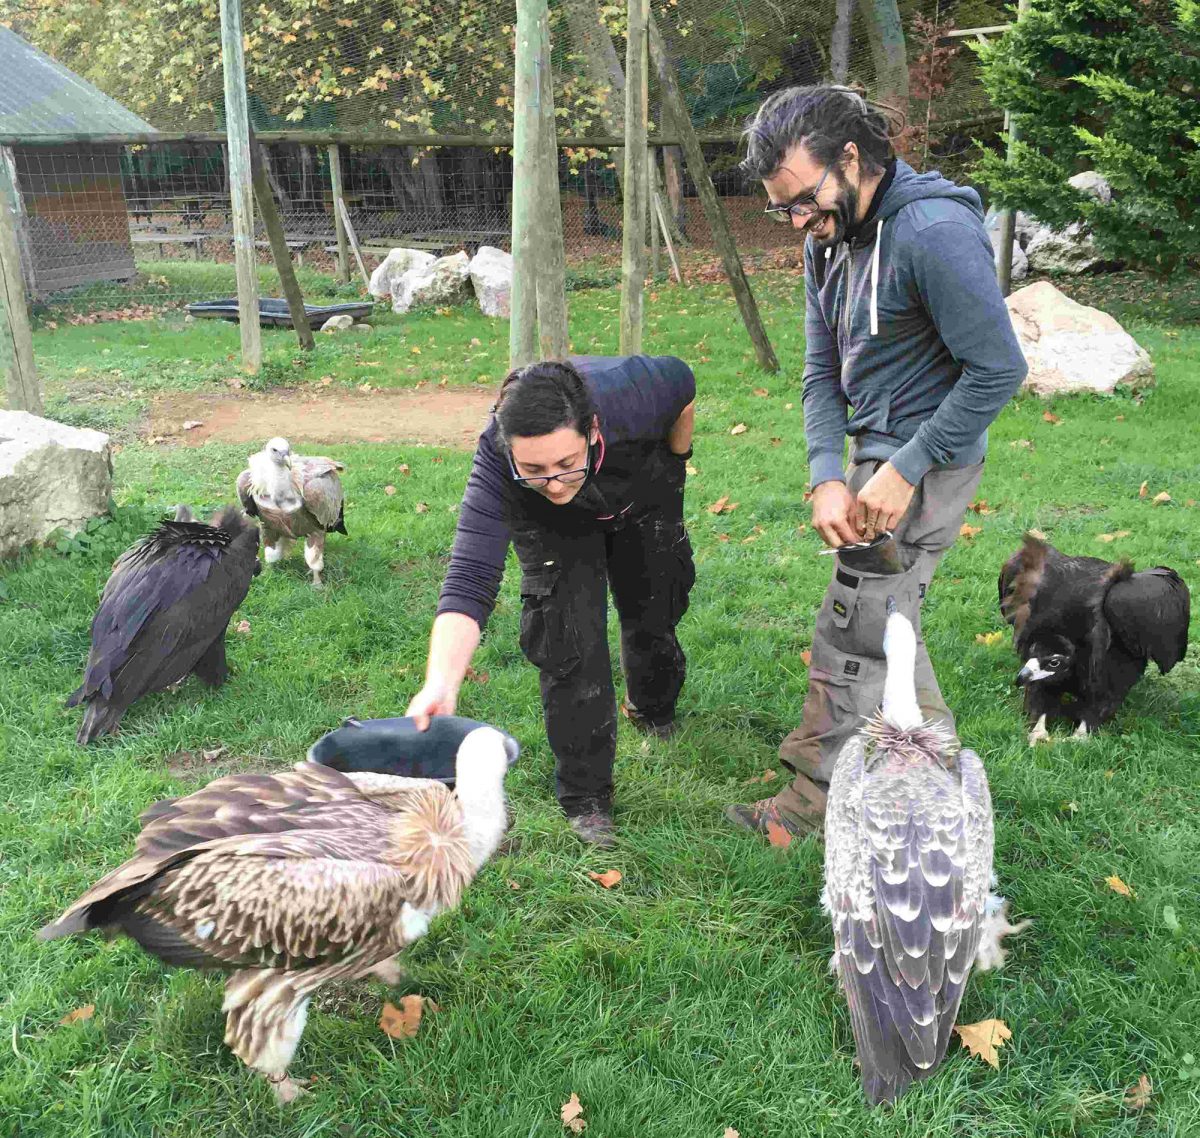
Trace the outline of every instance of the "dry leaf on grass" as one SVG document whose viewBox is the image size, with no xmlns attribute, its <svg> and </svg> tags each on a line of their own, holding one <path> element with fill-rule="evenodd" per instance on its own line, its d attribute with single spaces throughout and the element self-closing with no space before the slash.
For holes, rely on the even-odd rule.
<svg viewBox="0 0 1200 1138">
<path fill-rule="evenodd" d="M 748 785 L 766 783 L 774 780 L 777 776 L 775 771 L 771 770 L 766 770 L 760 775 L 753 776 L 746 780 L 742 785 Z"/>
<path fill-rule="evenodd" d="M 1122 896 L 1131 897 L 1137 896 L 1132 889 L 1118 876 L 1115 874 L 1105 878 L 1105 882 L 1112 891 Z"/>
<path fill-rule="evenodd" d="M 421 349 L 417 346 L 412 346 L 410 349 L 411 354 L 417 355 L 421 354 Z"/>
<path fill-rule="evenodd" d="M 197 420 L 188 420 L 183 423 L 183 430 L 188 431 L 193 430 L 203 425 L 203 421 Z"/>
<path fill-rule="evenodd" d="M 1043 413 L 1043 420 L 1051 424 L 1058 425 L 1062 420 L 1056 415 L 1048 410 Z"/>
<path fill-rule="evenodd" d="M 804 665 L 807 668 L 811 666 L 812 656 L 811 650 L 807 649 L 801 651 L 800 656 L 801 661 Z"/>
<path fill-rule="evenodd" d="M 204 761 L 209 762 L 213 762 L 227 752 L 227 747 L 221 746 L 214 749 L 205 750 L 201 751 Z"/>
<path fill-rule="evenodd" d="M 388 496 L 393 496 L 396 492 L 396 487 L 393 485 L 387 485 L 384 489 L 384 493 Z"/>
<path fill-rule="evenodd" d="M 769 390 L 760 387 L 753 389 L 753 395 L 764 398 L 769 396 Z"/>
<path fill-rule="evenodd" d="M 1143 481 L 1139 488 L 1138 497 L 1141 498 L 1146 498 L 1148 491 L 1148 481 Z"/>
<path fill-rule="evenodd" d="M 975 527 L 963 522 L 959 532 L 960 536 L 967 539 L 972 539 L 982 532 L 982 527 Z"/>
<path fill-rule="evenodd" d="M 394 1039 L 414 1038 L 419 1029 L 423 1014 L 427 1010 L 432 1013 L 439 1011 L 439 1006 L 433 1001 L 419 994 L 410 994 L 401 999 L 399 1008 L 389 1002 L 384 1003 L 378 1026 L 386 1034 Z"/>
<path fill-rule="evenodd" d="M 959 1034 L 963 1045 L 974 1056 L 981 1058 L 995 1069 L 999 1069 L 997 1049 L 1012 1037 L 1012 1032 L 1002 1019 L 989 1019 L 973 1024 L 955 1026 L 954 1030 Z"/>
<path fill-rule="evenodd" d="M 429 508 L 428 504 L 424 502 L 418 502 L 414 507 L 415 513 L 422 514 L 428 512 Z"/>
<path fill-rule="evenodd" d="M 568 1100 L 561 1108 L 560 1117 L 564 1126 L 575 1134 L 581 1133 L 588 1125 L 582 1116 L 583 1109 L 577 1094 L 573 1092 Z"/>
<path fill-rule="evenodd" d="M 235 632 L 243 634 L 248 634 L 251 630 L 251 626 L 249 620 L 241 620 L 235 627 Z"/>
<path fill-rule="evenodd" d="M 998 643 L 1003 639 L 1004 635 L 1003 631 L 994 631 L 981 634 L 976 634 L 975 639 L 976 643 L 986 646 L 993 646 Z"/>
<path fill-rule="evenodd" d="M 1151 502 L 1156 506 L 1164 504 L 1172 500 L 1170 494 L 1165 491 L 1158 493 Z"/>
<path fill-rule="evenodd" d="M 718 542 L 727 543 L 730 539 L 728 534 L 724 533 L 720 533 L 716 535 L 716 539 Z"/>
<path fill-rule="evenodd" d="M 688 462 L 685 465 L 685 471 L 688 476 L 696 477 L 699 473 L 698 469 L 691 463 Z"/>
<path fill-rule="evenodd" d="M 486 684 L 490 678 L 490 673 L 486 671 L 478 671 L 468 664 L 465 674 L 466 680 L 482 684 Z"/>
<path fill-rule="evenodd" d="M 606 889 L 611 889 L 621 881 L 623 876 L 619 870 L 611 869 L 602 873 L 588 871 L 588 876 Z"/>
<path fill-rule="evenodd" d="M 1014 448 L 1030 450 L 1034 449 L 1033 444 L 1029 439 L 1016 439 L 1009 443 L 1010 447 Z"/>
<path fill-rule="evenodd" d="M 73 1010 L 59 1020 L 58 1024 L 63 1026 L 85 1021 L 89 1020 L 94 1016 L 95 1010 L 95 1004 L 89 1004 Z"/>
<path fill-rule="evenodd" d="M 1131 531 L 1120 530 L 1112 533 L 1104 533 L 1097 535 L 1096 540 L 1105 543 L 1110 543 L 1114 541 L 1131 535 Z"/>
<path fill-rule="evenodd" d="M 1143 1110 L 1150 1102 L 1153 1087 L 1152 1082 L 1147 1075 L 1142 1074 L 1135 1085 L 1127 1090 L 1124 1097 L 1124 1103 L 1127 1109 L 1134 1111 Z"/>
<path fill-rule="evenodd" d="M 408 464 L 400 464 L 398 468 L 398 472 L 402 475 L 406 476 L 410 474 L 410 468 Z"/>
<path fill-rule="evenodd" d="M 776 848 L 787 849 L 793 841 L 793 835 L 786 828 L 775 822 L 767 822 L 767 835 L 769 843 Z"/>
<path fill-rule="evenodd" d="M 736 502 L 730 503 L 728 495 L 724 495 L 705 508 L 710 514 L 717 515 L 724 513 L 731 513 L 739 507 L 740 503 Z"/>
<path fill-rule="evenodd" d="M 740 423 L 731 428 L 730 434 L 736 436 L 746 432 L 748 429 L 746 423 Z"/>
<path fill-rule="evenodd" d="M 507 879 L 506 883 L 509 888 L 514 891 L 518 891 L 522 888 L 519 883 L 512 879 Z"/>
</svg>

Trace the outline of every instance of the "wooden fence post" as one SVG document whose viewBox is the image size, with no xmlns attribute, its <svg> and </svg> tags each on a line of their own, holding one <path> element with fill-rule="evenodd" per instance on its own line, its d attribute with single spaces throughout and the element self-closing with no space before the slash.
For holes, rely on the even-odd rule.
<svg viewBox="0 0 1200 1138">
<path fill-rule="evenodd" d="M 222 55 L 233 232 L 238 290 L 239 323 L 243 366 L 252 374 L 261 369 L 262 351 L 254 223 L 253 191 L 249 137 L 249 122 L 244 61 L 241 0 L 220 0 Z"/>
<path fill-rule="evenodd" d="M 40 416 L 43 412 L 42 392 L 34 361 L 31 330 L 17 228 L 17 191 L 11 153 L 7 148 L 0 148 L 0 371 L 4 372 L 7 407 L 12 410 L 21 410 Z"/>
<path fill-rule="evenodd" d="M 342 200 L 344 195 L 339 145 L 335 143 L 329 146 L 327 151 L 329 163 L 336 239 L 338 249 L 337 256 L 337 277 L 340 283 L 347 284 L 350 278 L 348 240 L 338 203 Z"/>
<path fill-rule="evenodd" d="M 1010 295 L 1012 284 L 1012 261 L 1015 232 L 1015 211 L 1010 208 L 1000 212 L 998 220 L 998 247 L 996 253 L 997 275 L 1002 295 L 1006 296 Z M 1011 163 L 1015 160 L 1018 137 L 1018 130 L 1009 112 L 1005 111 L 1004 127 L 1008 135 L 1007 161 Z M 1016 20 L 1019 22 L 1028 5 L 1028 0 L 1019 0 Z"/>
<path fill-rule="evenodd" d="M 644 286 L 646 271 L 646 237 L 648 174 L 648 58 L 647 27 L 649 16 L 649 0 L 629 0 L 625 79 L 625 157 L 621 309 L 620 318 L 619 351 L 621 355 L 635 355 L 641 352 L 644 310 Z"/>
<path fill-rule="evenodd" d="M 649 40 L 663 96 L 663 101 L 681 141 L 687 164 L 692 176 L 748 333 L 755 349 L 759 364 L 767 371 L 778 372 L 779 364 L 761 320 L 753 294 L 741 263 L 733 236 L 705 162 L 700 142 L 691 121 L 688 109 L 677 82 L 674 66 L 652 14 L 649 21 Z"/>
<path fill-rule="evenodd" d="M 542 190 L 537 197 L 540 215 L 536 223 L 539 252 L 537 260 L 537 313 L 541 358 L 564 360 L 569 354 L 569 324 L 565 285 L 565 256 L 562 217 L 562 198 L 559 180 L 558 149 L 551 66 L 551 50 L 548 18 L 542 21 L 541 66 L 539 70 L 539 104 L 541 116 L 539 156 Z"/>
</svg>

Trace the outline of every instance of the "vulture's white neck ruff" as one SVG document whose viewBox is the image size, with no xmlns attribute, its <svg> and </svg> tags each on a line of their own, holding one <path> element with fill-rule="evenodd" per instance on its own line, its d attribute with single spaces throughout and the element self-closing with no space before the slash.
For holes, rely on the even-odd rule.
<svg viewBox="0 0 1200 1138">
<path fill-rule="evenodd" d="M 494 853 L 507 829 L 507 817 L 504 792 L 504 780 L 508 765 L 508 755 L 503 736 L 492 727 L 480 727 L 468 734 L 460 745 L 457 756 L 455 793 L 461 807 L 474 867 L 477 871 Z"/>
<path fill-rule="evenodd" d="M 909 731 L 920 727 L 923 721 L 915 690 L 916 638 L 912 623 L 899 612 L 888 615 L 883 645 L 887 666 L 882 708 L 883 718 L 900 729 Z"/>
</svg>

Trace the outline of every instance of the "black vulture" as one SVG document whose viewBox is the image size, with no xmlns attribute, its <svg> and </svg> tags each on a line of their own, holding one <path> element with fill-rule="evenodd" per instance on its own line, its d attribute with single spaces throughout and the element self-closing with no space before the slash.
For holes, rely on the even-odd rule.
<svg viewBox="0 0 1200 1138">
<path fill-rule="evenodd" d="M 468 733 L 455 750 L 419 764 L 427 777 L 409 777 L 403 758 L 395 756 L 386 764 L 392 773 L 346 772 L 306 760 L 287 773 L 229 775 L 186 797 L 156 804 L 144 813 L 134 855 L 90 889 L 38 935 L 45 940 L 96 929 L 127 935 L 167 964 L 225 971 L 226 1043 L 245 1064 L 267 1077 L 280 1101 L 290 1101 L 303 1091 L 288 1075 L 313 993 L 326 981 L 374 976 L 396 984 L 402 975 L 395 954 L 425 934 L 433 917 L 457 906 L 465 889 L 496 849 L 506 828 L 504 777 L 520 751 L 511 737 L 487 725 Z"/>
<path fill-rule="evenodd" d="M 1025 688 L 1025 707 L 1031 723 L 1029 745 L 1048 739 L 1047 717 L 1061 716 L 1077 724 L 1076 737 L 1085 737 L 1113 717 L 1152 659 L 1165 674 L 1186 656 L 1191 598 L 1186 584 L 1173 569 L 1160 566 L 1136 573 L 1128 560 L 1112 563 L 1095 557 L 1067 557 L 1037 535 L 1026 534 L 1022 548 L 1005 563 L 998 578 L 1000 612 L 1014 630 L 1014 648 L 1022 664 L 1015 683 Z"/>
<path fill-rule="evenodd" d="M 832 919 L 835 949 L 832 962 L 848 1004 L 864 1093 L 871 1106 L 896 1100 L 915 1081 L 929 1078 L 944 1060 L 970 971 L 1003 965 L 1002 938 L 1025 927 L 1007 923 L 1007 901 L 989 891 L 993 878 L 993 817 L 987 777 L 979 755 L 960 746 L 944 723 L 923 721 L 915 690 L 916 637 L 912 624 L 890 603 L 884 638 L 887 669 L 882 707 L 842 749 L 833 773 L 827 803 L 824 904 Z"/>
<path fill-rule="evenodd" d="M 235 506 L 220 510 L 208 525 L 190 520 L 190 513 L 181 507 L 175 520 L 166 520 L 117 559 L 92 623 L 92 642 L 83 683 L 67 700 L 67 706 L 87 705 L 77 739 L 81 746 L 116 730 L 127 708 L 145 694 L 167 688 L 193 673 L 210 686 L 219 686 L 227 679 L 224 636 L 230 618 L 245 596 L 258 569 L 258 527 Z"/>
</svg>

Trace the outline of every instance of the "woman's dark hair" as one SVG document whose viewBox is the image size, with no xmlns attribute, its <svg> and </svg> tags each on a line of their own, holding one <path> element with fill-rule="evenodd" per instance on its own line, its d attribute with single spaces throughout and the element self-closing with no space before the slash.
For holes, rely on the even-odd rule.
<svg viewBox="0 0 1200 1138">
<path fill-rule="evenodd" d="M 564 427 L 572 427 L 586 437 L 598 412 L 581 374 L 570 364 L 557 361 L 542 361 L 512 371 L 503 381 L 494 410 L 501 442 L 507 447 L 513 437 L 534 437 L 547 434 Z"/>
<path fill-rule="evenodd" d="M 774 93 L 763 103 L 742 132 L 748 146 L 746 156 L 740 165 L 745 174 L 760 180 L 770 177 L 777 172 L 794 145 L 801 143 L 817 164 L 827 167 L 837 159 L 848 141 L 856 143 L 864 169 L 872 174 L 881 172 L 893 155 L 891 142 L 894 111 L 868 101 L 855 89 L 835 84 L 787 88 Z"/>
</svg>

